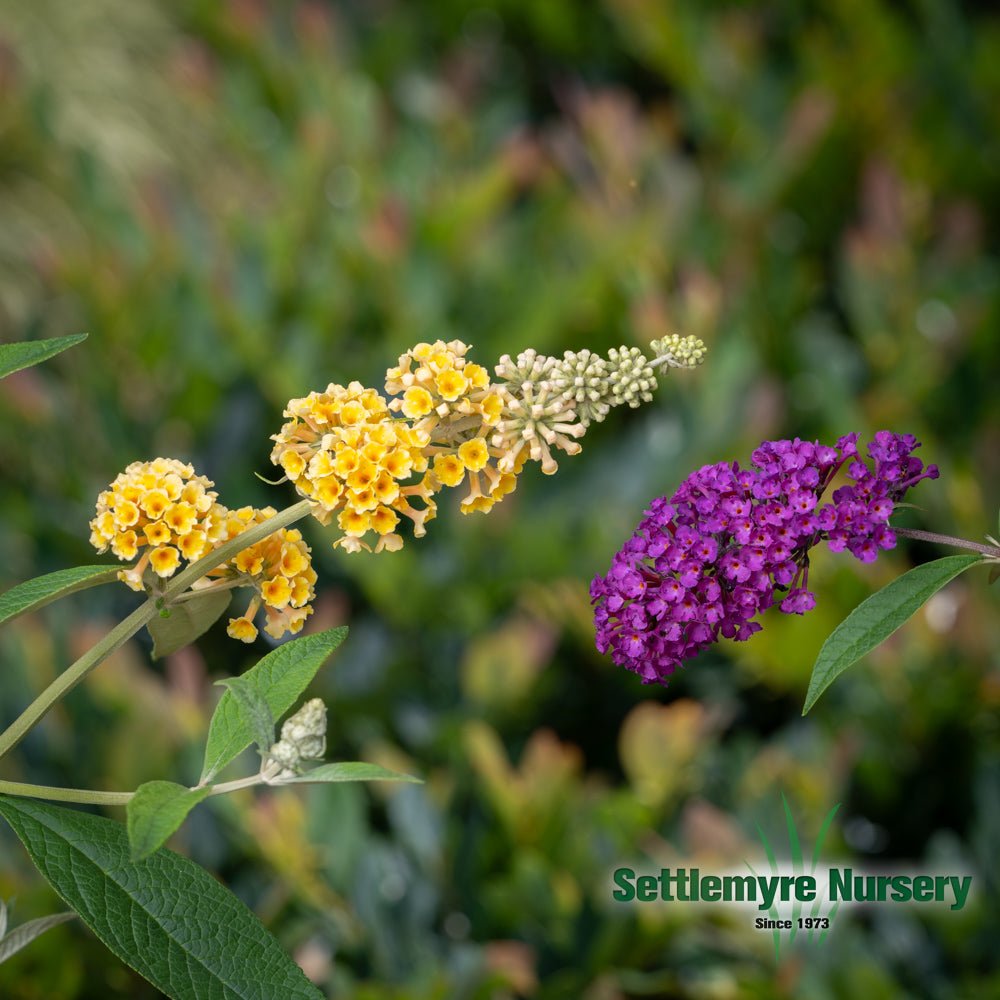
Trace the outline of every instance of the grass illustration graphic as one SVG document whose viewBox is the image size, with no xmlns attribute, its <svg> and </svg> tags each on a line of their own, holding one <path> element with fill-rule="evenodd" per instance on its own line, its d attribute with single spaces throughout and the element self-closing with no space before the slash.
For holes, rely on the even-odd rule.
<svg viewBox="0 0 1000 1000">
<path fill-rule="evenodd" d="M 790 854 L 794 875 L 809 874 L 815 876 L 823 843 L 840 804 L 835 805 L 826 816 L 818 833 L 809 872 L 805 872 L 802 849 L 796 825 L 786 798 L 782 792 L 782 799 L 788 833 Z M 756 824 L 773 877 L 780 875 L 780 868 L 770 844 L 759 824 Z M 796 898 L 793 905 L 792 924 L 789 934 L 789 944 L 794 940 L 799 928 L 799 921 L 802 914 L 802 901 Z M 826 916 L 829 922 L 818 935 L 817 946 L 822 945 L 828 933 L 840 904 L 839 899 Z M 810 919 L 818 917 L 827 894 L 817 894 L 809 914 Z M 781 930 L 775 926 L 772 930 L 775 949 L 775 960 L 780 956 Z M 776 922 L 779 918 L 777 906 L 772 903 L 768 911 L 769 917 Z M 810 927 L 807 931 L 807 940 L 811 944 L 818 929 Z M 743 861 L 754 876 L 758 878 L 758 873 L 747 860 Z"/>
</svg>

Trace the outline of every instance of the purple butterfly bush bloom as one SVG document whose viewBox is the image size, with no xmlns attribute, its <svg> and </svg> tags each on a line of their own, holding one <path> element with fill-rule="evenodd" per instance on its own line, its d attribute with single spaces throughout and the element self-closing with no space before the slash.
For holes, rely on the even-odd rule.
<svg viewBox="0 0 1000 1000">
<path fill-rule="evenodd" d="M 894 548 L 897 539 L 887 522 L 907 489 L 924 477 L 937 478 L 939 470 L 910 455 L 920 445 L 913 436 L 879 431 L 867 448 L 873 468 L 858 458 L 857 433 L 843 436 L 834 448 L 797 439 L 765 442 L 752 453 L 752 468 L 743 471 L 736 462 L 707 465 L 689 476 L 669 500 L 663 497 L 654 500 L 635 533 L 613 559 L 608 575 L 595 577 L 589 590 L 595 607 L 596 646 L 603 653 L 610 651 L 614 662 L 638 673 L 645 683 L 664 683 L 677 667 L 721 637 L 744 640 L 763 627 L 752 619 L 778 601 L 782 612 L 802 614 L 816 606 L 816 596 L 807 589 L 810 548 L 825 540 L 831 552 L 846 550 L 865 563 L 874 561 L 879 551 Z M 831 502 L 819 505 L 824 491 L 845 463 L 848 483 L 833 491 Z"/>
</svg>

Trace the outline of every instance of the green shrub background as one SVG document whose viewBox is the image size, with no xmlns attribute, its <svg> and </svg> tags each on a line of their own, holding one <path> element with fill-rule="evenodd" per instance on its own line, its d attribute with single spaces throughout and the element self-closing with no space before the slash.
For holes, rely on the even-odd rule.
<svg viewBox="0 0 1000 1000">
<path fill-rule="evenodd" d="M 504 353 L 638 345 L 672 332 L 701 336 L 711 351 L 702 369 L 665 378 L 652 405 L 613 413 L 550 478 L 529 467 L 516 492 L 487 516 L 458 514 L 458 495 L 446 495 L 426 537 L 391 555 L 342 555 L 318 524 L 305 528 L 321 578 L 311 631 L 347 622 L 351 635 L 313 686 L 330 704 L 330 758 L 375 760 L 425 777 L 422 786 L 316 788 L 239 795 L 200 806 L 171 844 L 207 866 L 255 909 L 329 996 L 370 1000 L 631 1000 L 641 998 L 986 998 L 1000 995 L 995 942 L 1000 931 L 1000 628 L 985 569 L 968 573 L 800 715 L 811 666 L 825 635 L 855 604 L 907 568 L 947 550 L 906 542 L 871 566 L 817 551 L 810 575 L 820 606 L 802 618 L 773 613 L 750 643 L 722 642 L 662 689 L 646 687 L 594 651 L 586 586 L 628 536 L 648 502 L 705 462 L 741 460 L 764 438 L 911 431 L 942 478 L 921 484 L 899 522 L 980 540 L 1000 506 L 1000 245 L 1000 22 L 987 3 L 921 0 L 493 2 L 263 2 L 259 0 L 0 0 L 0 340 L 91 334 L 84 344 L 0 387 L 0 587 L 95 558 L 86 541 L 95 497 L 129 462 L 164 455 L 192 461 L 230 506 L 292 503 L 290 488 L 268 486 L 270 440 L 287 399 L 354 378 L 379 389 L 387 366 L 416 341 L 461 338 L 488 368 Z M 219 625 L 195 646 L 154 665 L 138 641 L 94 673 L 5 763 L 3 778 L 126 789 L 156 777 L 195 782 L 216 679 L 245 669 L 268 649 L 234 644 Z M 621 864 L 711 867 L 760 855 L 758 822 L 772 844 L 786 844 L 782 792 L 810 846 L 827 811 L 841 803 L 823 855 L 879 871 L 891 865 L 973 873 L 974 892 L 963 912 L 895 905 L 844 915 L 822 948 L 774 949 L 744 911 L 613 904 L 609 872 Z M 75 596 L 0 633 L 0 722 L 5 723 L 135 601 L 123 586 Z M 0 966 L 0 995 L 16 1000 L 158 996 L 71 921 Z M 0 897 L 16 896 L 15 923 L 60 908 L 7 828 L 0 830 Z"/>
</svg>

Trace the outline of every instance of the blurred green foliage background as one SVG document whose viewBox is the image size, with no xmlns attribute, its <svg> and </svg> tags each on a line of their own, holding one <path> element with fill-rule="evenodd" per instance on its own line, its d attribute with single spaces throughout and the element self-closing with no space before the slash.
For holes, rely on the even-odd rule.
<svg viewBox="0 0 1000 1000">
<path fill-rule="evenodd" d="M 700 336 L 711 348 L 703 368 L 665 379 L 654 403 L 597 424 L 551 479 L 532 469 L 492 514 L 462 517 L 447 495 L 427 537 L 380 556 L 340 554 L 319 526 L 306 527 L 320 578 L 312 631 L 347 622 L 351 635 L 311 691 L 331 703 L 330 759 L 372 759 L 425 777 L 422 786 L 314 788 L 228 797 L 199 807 L 172 844 L 209 867 L 253 907 L 329 996 L 370 1000 L 632 1000 L 636 998 L 987 998 L 999 996 L 1000 628 L 984 570 L 962 577 L 800 717 L 811 664 L 826 634 L 860 599 L 941 548 L 906 543 L 871 566 L 818 551 L 810 575 L 820 606 L 802 619 L 773 613 L 748 644 L 722 643 L 662 689 L 647 688 L 594 651 L 586 586 L 628 536 L 648 502 L 705 462 L 741 460 L 764 438 L 912 431 L 942 478 L 921 485 L 899 522 L 981 540 L 1000 504 L 1000 59 L 1000 24 L 992 4 L 946 0 L 471 2 L 192 0 L 0 0 L 0 340 L 26 340 L 89 331 L 88 342 L 0 387 L 0 587 L 93 559 L 86 528 L 96 496 L 130 461 L 164 455 L 192 461 L 229 506 L 291 503 L 266 459 L 286 401 L 337 380 L 381 386 L 385 368 L 417 340 L 463 338 L 488 368 L 504 353 L 640 345 L 672 331 Z M 153 665 L 140 641 L 118 653 L 46 719 L 5 765 L 4 778 L 127 790 L 152 777 L 195 782 L 216 678 L 245 669 L 267 649 L 234 645 L 219 625 L 195 646 Z M 732 866 L 761 853 L 756 823 L 774 844 L 786 843 L 781 791 L 809 844 L 830 808 L 842 803 L 823 854 L 878 871 L 905 865 L 974 874 L 974 893 L 963 912 L 896 905 L 842 915 L 825 945 L 782 951 L 740 911 L 612 903 L 614 867 Z M 0 633 L 0 721 L 4 724 L 136 600 L 123 586 L 75 596 Z M 52 931 L 0 968 L 0 995 L 15 1000 L 157 996 L 75 921 Z M 7 828 L 0 830 L 0 897 L 16 896 L 15 923 L 60 908 Z"/>
</svg>

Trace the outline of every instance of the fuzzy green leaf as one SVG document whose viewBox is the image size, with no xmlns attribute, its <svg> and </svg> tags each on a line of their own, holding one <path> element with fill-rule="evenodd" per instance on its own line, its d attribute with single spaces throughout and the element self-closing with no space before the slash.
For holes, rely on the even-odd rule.
<svg viewBox="0 0 1000 1000">
<path fill-rule="evenodd" d="M 417 783 L 422 783 L 420 778 L 389 770 L 376 764 L 365 762 L 335 762 L 321 765 L 292 778 L 282 779 L 282 783 L 347 782 L 387 780 Z"/>
<path fill-rule="evenodd" d="M 268 751 L 274 742 L 275 726 L 274 717 L 269 705 L 256 685 L 245 677 L 224 678 L 216 683 L 225 687 L 236 700 L 238 713 L 253 735 L 252 740 L 262 752 Z"/>
<path fill-rule="evenodd" d="M 76 916 L 74 912 L 70 911 L 54 914 L 28 921 L 14 929 L 10 934 L 5 936 L 6 928 L 6 904 L 0 900 L 0 964 L 30 943 L 47 930 Z"/>
<path fill-rule="evenodd" d="M 836 677 L 898 629 L 935 593 L 961 572 L 984 561 L 984 557 L 972 554 L 943 557 L 910 570 L 864 601 L 836 628 L 823 645 L 814 666 L 803 710 L 804 716 Z"/>
<path fill-rule="evenodd" d="M 340 626 L 316 635 L 306 636 L 286 642 L 267 655 L 242 676 L 254 685 L 270 708 L 274 719 L 280 719 L 310 683 L 321 665 L 346 636 L 348 628 Z M 222 697 L 211 720 L 207 742 L 205 761 L 200 784 L 210 780 L 254 740 L 254 732 L 240 713 L 238 704 L 233 694 L 227 690 Z"/>
<path fill-rule="evenodd" d="M 146 625 L 154 642 L 152 656 L 154 660 L 171 654 L 191 643 L 210 628 L 228 607 L 231 597 L 231 590 L 209 591 L 203 595 L 168 607 L 169 615 L 165 617 L 155 617 Z"/>
<path fill-rule="evenodd" d="M 139 863 L 132 862 L 125 824 L 37 800 L 0 796 L 0 811 L 19 836 L 36 866 L 62 898 L 115 954 L 173 1000 L 275 1000 L 322 1000 L 322 996 L 259 920 L 244 904 L 199 865 L 164 848 Z"/>
<path fill-rule="evenodd" d="M 0 379 L 17 371 L 40 363 L 86 339 L 87 334 L 78 334 L 64 337 L 37 341 L 0 344 Z"/>
<path fill-rule="evenodd" d="M 68 594 L 117 579 L 118 569 L 101 566 L 86 566 L 57 571 L 27 581 L 14 587 L 0 595 L 0 624 L 24 614 L 38 609 Z"/>
<path fill-rule="evenodd" d="M 141 785 L 126 807 L 128 836 L 131 849 L 131 861 L 136 862 L 145 859 L 161 847 L 167 839 L 182 823 L 192 808 L 210 794 L 211 786 L 189 789 L 173 782 L 157 780 Z"/>
</svg>

